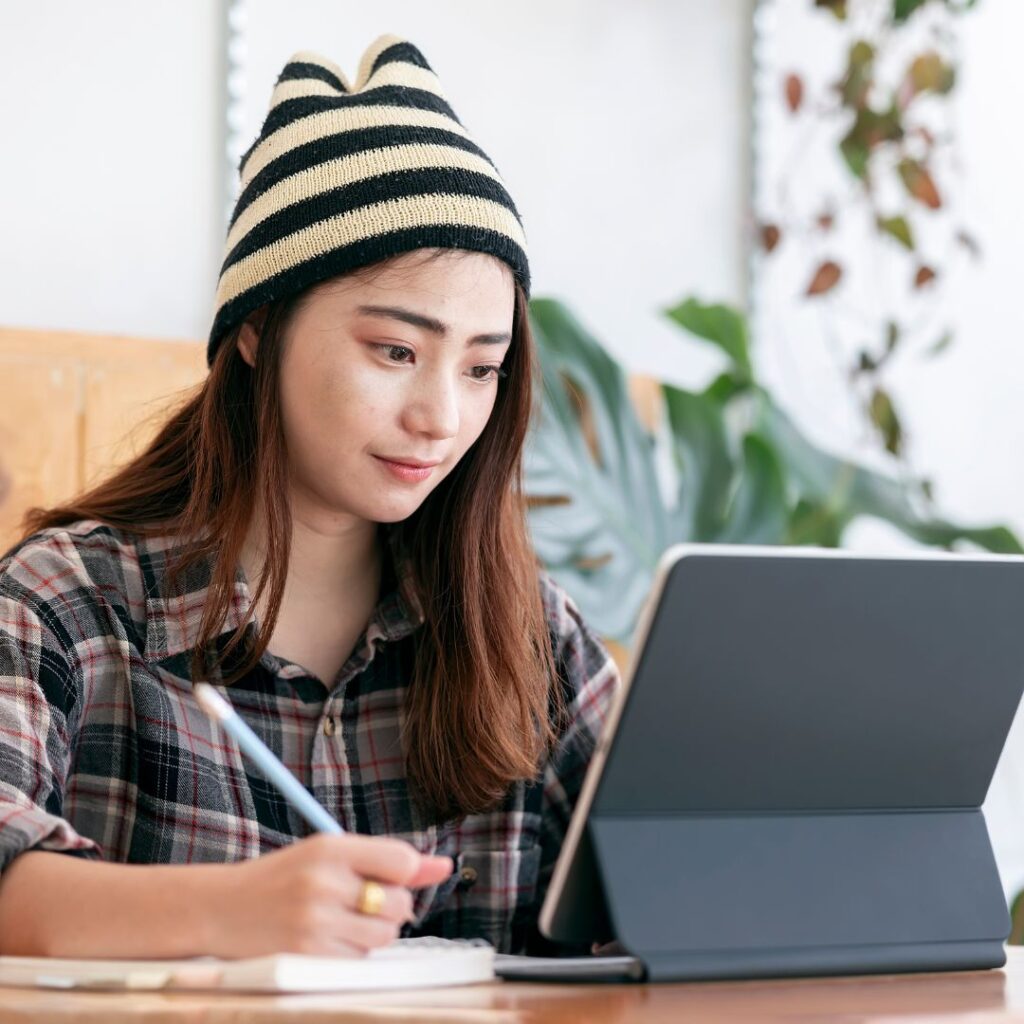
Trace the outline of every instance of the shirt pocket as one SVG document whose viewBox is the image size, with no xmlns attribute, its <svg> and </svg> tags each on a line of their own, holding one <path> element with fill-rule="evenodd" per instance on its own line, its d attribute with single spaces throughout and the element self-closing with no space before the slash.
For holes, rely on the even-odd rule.
<svg viewBox="0 0 1024 1024">
<path fill-rule="evenodd" d="M 467 849 L 460 854 L 458 871 L 448 902 L 458 935 L 466 938 L 479 937 L 491 942 L 499 952 L 516 952 L 524 943 L 527 930 L 534 924 L 536 912 L 535 900 L 541 859 L 540 844 L 497 850 Z"/>
</svg>

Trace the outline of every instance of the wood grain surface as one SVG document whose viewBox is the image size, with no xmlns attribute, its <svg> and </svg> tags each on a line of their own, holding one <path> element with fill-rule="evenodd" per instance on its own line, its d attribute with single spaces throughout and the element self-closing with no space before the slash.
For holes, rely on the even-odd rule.
<svg viewBox="0 0 1024 1024">
<path fill-rule="evenodd" d="M 109 993 L 0 989 L 0 1021 L 6 1024 L 70 1021 L 109 1024 L 132 1021 L 222 1024 L 289 1022 L 450 1022 L 454 1024 L 600 1024 L 702 1022 L 802 1022 L 806 1024 L 888 1024 L 931 1021 L 952 1022 L 1024 1021 L 1024 949 L 1009 948 L 1006 968 L 997 971 L 654 985 L 586 985 L 502 983 L 400 993 L 270 996 L 201 993 Z"/>
</svg>

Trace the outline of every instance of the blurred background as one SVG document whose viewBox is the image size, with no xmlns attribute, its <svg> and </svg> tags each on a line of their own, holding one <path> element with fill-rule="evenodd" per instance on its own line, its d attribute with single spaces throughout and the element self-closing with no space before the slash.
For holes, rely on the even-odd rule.
<svg viewBox="0 0 1024 1024">
<path fill-rule="evenodd" d="M 61 0 L 0 8 L 0 91 L 5 143 L 0 182 L 0 547 L 12 541 L 24 507 L 65 497 L 124 458 L 168 399 L 199 379 L 239 157 L 259 130 L 276 75 L 294 50 L 318 50 L 353 75 L 364 48 L 386 31 L 414 41 L 436 71 L 458 116 L 497 164 L 524 218 L 534 283 L 533 315 L 548 388 L 527 463 L 538 552 L 624 659 L 658 554 L 677 539 L 836 545 L 887 553 L 922 547 L 1019 552 L 1024 530 L 1023 413 L 1016 393 L 1024 371 L 1016 244 L 1024 231 L 1021 136 L 1012 113 L 1024 104 L 1017 54 L 1024 31 L 1024 6 L 1009 0 L 523 0 L 513 8 L 464 0 L 347 2 Z M 1024 888 L 1024 728 L 1017 720 L 985 806 L 1007 895 Z"/>
</svg>

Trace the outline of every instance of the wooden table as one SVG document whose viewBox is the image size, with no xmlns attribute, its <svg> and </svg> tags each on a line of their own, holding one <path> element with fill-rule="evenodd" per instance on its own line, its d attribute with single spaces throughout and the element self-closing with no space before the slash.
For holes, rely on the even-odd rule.
<svg viewBox="0 0 1024 1024">
<path fill-rule="evenodd" d="M 246 996 L 208 993 L 187 994 L 68 992 L 0 988 L 0 1020 L 5 1024 L 73 1021 L 108 1024 L 131 1021 L 203 1024 L 294 1022 L 385 1022 L 410 1021 L 452 1024 L 575 1024 L 614 1024 L 637 1021 L 666 1024 L 688 1021 L 828 1022 L 886 1024 L 894 1022 L 1024 1022 L 1024 947 L 1011 947 L 1005 969 L 997 971 L 788 980 L 645 985 L 599 985 L 579 986 L 503 983 L 414 992 L 353 995 Z"/>
</svg>

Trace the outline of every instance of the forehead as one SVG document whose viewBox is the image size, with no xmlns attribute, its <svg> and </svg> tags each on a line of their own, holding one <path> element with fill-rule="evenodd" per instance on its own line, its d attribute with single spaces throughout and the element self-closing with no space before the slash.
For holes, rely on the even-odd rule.
<svg viewBox="0 0 1024 1024">
<path fill-rule="evenodd" d="M 487 330 L 508 330 L 511 324 L 515 302 L 514 280 L 510 267 L 490 255 L 462 250 L 417 250 L 360 272 L 344 275 L 322 283 L 308 293 L 305 306 L 358 317 L 366 307 L 401 306 L 442 322 Z"/>
</svg>

